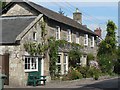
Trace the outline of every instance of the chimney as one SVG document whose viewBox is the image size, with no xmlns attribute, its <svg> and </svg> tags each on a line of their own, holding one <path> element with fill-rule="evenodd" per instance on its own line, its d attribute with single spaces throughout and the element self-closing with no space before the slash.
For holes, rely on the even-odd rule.
<svg viewBox="0 0 120 90">
<path fill-rule="evenodd" d="M 85 27 L 87 27 L 87 25 L 82 25 Z"/>
<path fill-rule="evenodd" d="M 82 13 L 79 12 L 78 8 L 76 8 L 76 10 L 73 14 L 73 19 L 79 23 L 82 24 Z"/>
<path fill-rule="evenodd" d="M 93 31 L 96 33 L 99 37 L 101 37 L 101 33 L 102 31 L 100 27 L 99 28 L 95 28 L 97 29 Z"/>
</svg>

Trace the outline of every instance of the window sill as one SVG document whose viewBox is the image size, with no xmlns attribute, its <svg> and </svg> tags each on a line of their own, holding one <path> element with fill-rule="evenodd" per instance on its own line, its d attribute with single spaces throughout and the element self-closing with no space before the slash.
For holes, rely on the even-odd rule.
<svg viewBox="0 0 120 90">
<path fill-rule="evenodd" d="M 37 72 L 39 70 L 24 70 L 24 72 L 28 73 L 29 72 Z"/>
<path fill-rule="evenodd" d="M 89 46 L 85 44 L 84 44 L 85 47 Z"/>
</svg>

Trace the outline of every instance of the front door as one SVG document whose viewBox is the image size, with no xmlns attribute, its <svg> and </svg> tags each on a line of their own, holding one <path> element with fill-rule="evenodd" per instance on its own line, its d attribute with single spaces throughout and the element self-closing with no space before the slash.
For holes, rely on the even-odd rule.
<svg viewBox="0 0 120 90">
<path fill-rule="evenodd" d="M 3 74 L 7 75 L 7 79 L 5 79 L 5 85 L 9 85 L 9 54 L 3 54 L 5 55 L 0 55 L 0 70 L 1 68 L 0 72 Z"/>
</svg>

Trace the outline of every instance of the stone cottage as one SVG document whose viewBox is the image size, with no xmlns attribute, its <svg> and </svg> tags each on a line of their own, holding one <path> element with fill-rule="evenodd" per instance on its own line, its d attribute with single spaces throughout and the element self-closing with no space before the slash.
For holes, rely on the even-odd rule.
<svg viewBox="0 0 120 90">
<path fill-rule="evenodd" d="M 86 65 L 87 53 L 93 53 L 94 56 L 96 56 L 97 50 L 96 38 L 97 34 L 96 34 L 85 26 L 82 25 L 82 14 L 77 10 L 74 14 L 73 19 L 71 19 L 65 16 L 59 14 L 55 12 L 29 1 L 23 1 L 21 0 L 21 2 L 11 2 L 9 3 L 3 8 L 2 13 L 0 20 L 2 23 L 2 29 L 0 32 L 0 37 L 2 37 L 2 39 L 0 39 L 0 58 L 2 61 L 0 65 L 2 66 L 2 72 L 6 74 L 8 77 L 7 81 L 6 79 L 6 84 L 8 84 L 11 86 L 26 86 L 27 84 L 28 74 L 31 72 L 39 72 L 41 76 L 42 75 L 48 76 L 47 77 L 47 81 L 50 81 L 49 64 L 49 57 L 47 54 L 44 58 L 41 56 L 30 56 L 28 52 L 25 51 L 24 44 L 27 42 L 31 42 L 40 43 L 42 42 L 41 37 L 41 31 L 42 33 L 41 27 L 41 23 L 39 22 L 43 21 L 46 23 L 47 37 L 46 35 L 47 40 L 50 37 L 55 37 L 57 41 L 58 40 L 65 40 L 69 42 L 73 42 L 82 45 L 83 47 L 84 54 L 82 56 L 80 61 L 83 66 Z M 57 65 L 59 65 L 61 74 L 65 74 L 64 70 L 65 71 L 68 71 L 68 61 L 69 63 L 68 57 L 68 53 L 63 50 L 59 50 L 59 59 Z"/>
</svg>

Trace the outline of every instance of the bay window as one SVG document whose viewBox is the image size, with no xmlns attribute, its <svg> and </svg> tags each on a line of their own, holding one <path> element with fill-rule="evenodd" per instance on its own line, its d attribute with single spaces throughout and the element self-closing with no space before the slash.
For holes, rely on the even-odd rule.
<svg viewBox="0 0 120 90">
<path fill-rule="evenodd" d="M 57 73 L 61 74 L 61 55 L 58 55 L 58 59 L 56 64 L 57 66 Z"/>
<path fill-rule="evenodd" d="M 67 74 L 68 70 L 68 56 L 66 54 L 64 57 L 64 74 Z"/>
</svg>

